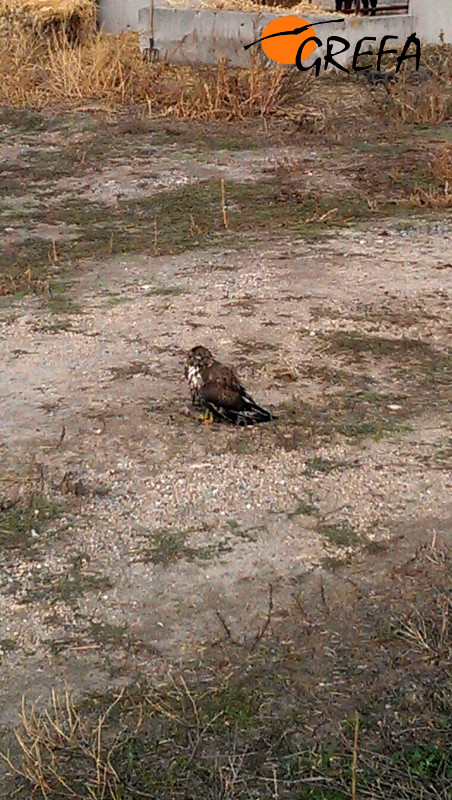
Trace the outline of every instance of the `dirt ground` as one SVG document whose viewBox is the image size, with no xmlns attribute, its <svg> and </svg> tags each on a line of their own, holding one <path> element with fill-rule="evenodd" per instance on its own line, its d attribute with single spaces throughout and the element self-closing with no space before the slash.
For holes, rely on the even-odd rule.
<svg viewBox="0 0 452 800">
<path fill-rule="evenodd" d="M 315 613 L 321 594 L 337 623 L 373 595 L 386 603 L 395 575 L 422 552 L 448 554 L 451 521 L 450 332 L 452 225 L 447 212 L 378 205 L 381 187 L 361 189 L 375 171 L 386 177 L 414 146 L 390 139 L 340 143 L 293 131 L 289 122 L 265 130 L 261 125 L 216 127 L 110 119 L 85 113 L 55 116 L 5 110 L 1 119 L 2 199 L 1 269 L 5 279 L 0 309 L 1 384 L 0 565 L 0 724 L 5 735 L 17 721 L 22 695 L 45 702 L 52 687 L 73 689 L 80 695 L 134 684 L 140 675 L 159 683 L 188 663 L 197 662 L 220 638 L 252 643 L 268 616 L 266 635 L 293 629 L 293 608 L 302 602 L 307 617 Z M 247 429 L 198 423 L 182 373 L 186 350 L 198 343 L 210 347 L 218 358 L 233 364 L 255 398 L 278 416 L 272 424 Z M 222 209 L 220 180 L 224 181 L 226 207 Z M 432 148 L 446 134 L 432 133 Z"/>
</svg>

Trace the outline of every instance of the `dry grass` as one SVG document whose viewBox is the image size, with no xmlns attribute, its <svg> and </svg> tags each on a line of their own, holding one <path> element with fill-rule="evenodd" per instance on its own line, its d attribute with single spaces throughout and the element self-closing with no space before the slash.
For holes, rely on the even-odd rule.
<svg viewBox="0 0 452 800">
<path fill-rule="evenodd" d="M 17 774 L 45 800 L 55 797 L 94 798 L 117 798 L 118 777 L 111 763 L 111 754 L 114 748 L 114 740 L 106 743 L 104 733 L 105 725 L 114 707 L 122 698 L 123 690 L 95 720 L 83 718 L 77 709 L 70 693 L 66 692 L 61 696 L 52 691 L 50 709 L 40 713 L 36 705 L 27 710 L 22 703 L 21 719 L 22 729 L 16 731 L 16 737 L 22 756 L 20 768 L 15 766 L 8 755 L 3 754 L 13 773 Z M 73 781 L 62 769 L 61 759 L 66 760 L 69 753 L 75 760 L 84 777 L 81 781 Z"/>
<path fill-rule="evenodd" d="M 430 165 L 431 183 L 428 187 L 415 187 L 409 199 L 411 205 L 424 208 L 435 209 L 443 209 L 452 208 L 452 146 L 441 148 L 437 151 Z"/>
<path fill-rule="evenodd" d="M 13 294 L 22 293 L 26 294 L 31 292 L 48 297 L 50 294 L 50 280 L 47 276 L 43 278 L 34 274 L 32 269 L 29 267 L 19 272 L 10 271 L 12 273 L 0 274 L 0 297 L 5 297 Z M 14 268 L 14 263 L 11 264 Z"/>
<path fill-rule="evenodd" d="M 119 104 L 145 104 L 149 114 L 211 120 L 220 119 L 228 120 L 271 115 L 297 96 L 301 87 L 283 67 L 267 68 L 255 58 L 247 70 L 230 69 L 225 63 L 220 63 L 214 68 L 171 67 L 165 64 L 148 63 L 142 58 L 136 34 L 128 33 L 118 35 L 92 34 L 87 41 L 72 44 L 66 37 L 38 35 L 25 27 L 16 26 L 13 32 L 7 35 L 0 33 L 2 56 L 0 67 L 0 104 L 21 107 L 43 108 L 47 106 L 72 107 L 89 102 L 101 102 L 106 110 Z"/>
<path fill-rule="evenodd" d="M 447 209 L 452 208 L 452 188 L 447 182 L 443 189 L 438 189 L 432 186 L 427 189 L 417 188 L 413 191 L 409 201 L 411 206 L 428 209 Z"/>
<path fill-rule="evenodd" d="M 389 93 L 392 101 L 387 108 L 391 115 L 405 123 L 434 125 L 449 120 L 452 116 L 452 95 L 450 88 L 452 81 L 452 45 L 443 44 L 424 47 L 422 51 L 421 66 L 418 73 L 414 72 L 411 65 L 401 70 L 395 82 L 390 85 Z"/>
<path fill-rule="evenodd" d="M 94 36 L 88 42 L 72 46 L 67 41 L 51 37 L 37 36 L 22 28 L 16 30 L 13 36 L 3 42 L 3 57 L 0 67 L 0 102 L 13 106 L 42 108 L 49 105 L 81 103 L 88 100 L 100 100 L 112 103 L 129 103 L 146 99 L 146 89 L 150 76 L 146 72 L 135 37 L 130 35 L 106 37 Z"/>
</svg>

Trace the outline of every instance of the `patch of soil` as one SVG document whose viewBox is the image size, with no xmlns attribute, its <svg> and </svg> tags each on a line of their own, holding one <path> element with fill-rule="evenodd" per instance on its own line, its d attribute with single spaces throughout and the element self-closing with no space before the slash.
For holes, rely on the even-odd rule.
<svg viewBox="0 0 452 800">
<path fill-rule="evenodd" d="M 331 165 L 329 144 L 318 143 L 316 153 L 292 145 L 290 166 L 274 164 L 278 144 L 232 152 L 181 150 L 146 141 L 147 130 L 124 133 L 120 144 L 111 129 L 97 151 L 97 170 L 81 156 L 71 171 L 67 151 L 55 167 L 36 153 L 42 132 L 29 117 L 16 127 L 8 168 L 16 180 L 16 199 L 2 199 L 3 242 L 23 250 L 3 252 L 0 263 L 6 288 L 0 309 L 2 367 L 0 453 L 0 724 L 11 727 L 24 692 L 33 699 L 67 683 L 79 694 L 132 684 L 138 677 L 164 681 L 176 664 L 197 661 L 224 636 L 232 649 L 252 642 L 265 623 L 272 586 L 272 617 L 257 643 L 266 644 L 267 632 L 288 642 L 296 628 L 294 602 L 304 609 L 304 630 L 328 628 L 329 642 L 344 639 L 330 674 L 320 644 L 311 664 L 312 676 L 292 675 L 310 693 L 337 680 L 354 624 L 366 630 L 364 596 L 375 606 L 389 593 L 395 604 L 414 603 L 414 595 L 393 593 L 392 575 L 415 559 L 418 547 L 446 546 L 450 528 L 450 277 L 447 270 L 452 240 L 450 221 L 440 213 L 414 218 L 368 209 L 347 217 L 353 181 L 349 176 L 350 152 Z M 218 358 L 234 365 L 256 401 L 274 410 L 279 418 L 269 425 L 246 429 L 198 423 L 182 373 L 186 351 L 197 343 L 209 346 Z M 310 205 L 284 199 L 282 193 L 311 164 Z M 27 143 L 38 178 L 27 188 L 36 204 L 28 206 L 15 156 L 27 159 Z M 165 191 L 158 195 L 160 218 L 147 203 L 154 172 Z M 81 154 L 94 133 L 72 124 Z M 332 211 L 331 185 L 337 180 L 338 221 L 321 220 Z M 60 149 L 68 128 L 46 130 Z M 350 708 L 350 694 L 345 694 L 335 721 Z M 222 207 L 220 179 L 226 182 L 226 206 Z M 329 701 L 325 687 L 315 714 Z M 97 191 L 98 205 L 85 199 Z M 194 182 L 180 190 L 178 179 Z M 261 191 L 271 185 L 271 201 Z"/>
</svg>

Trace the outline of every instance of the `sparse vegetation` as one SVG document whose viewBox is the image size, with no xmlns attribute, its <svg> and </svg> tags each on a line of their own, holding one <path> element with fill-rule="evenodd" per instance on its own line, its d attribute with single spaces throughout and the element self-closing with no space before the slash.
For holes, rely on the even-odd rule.
<svg viewBox="0 0 452 800">
<path fill-rule="evenodd" d="M 135 200 L 119 201 L 115 209 L 98 202 L 83 202 L 75 198 L 59 206 L 54 204 L 50 209 L 43 203 L 39 209 L 33 209 L 33 225 L 59 223 L 76 232 L 73 237 L 61 240 L 56 247 L 32 235 L 10 253 L 7 248 L 0 256 L 0 295 L 18 295 L 33 291 L 41 296 L 49 306 L 57 308 L 59 296 L 66 303 L 67 276 L 80 260 L 91 256 L 93 251 L 108 256 L 131 252 L 144 252 L 154 256 L 172 254 L 225 241 L 239 246 L 249 231 L 263 229 L 270 224 L 281 232 L 290 230 L 307 238 L 317 235 L 318 223 L 325 232 L 344 222 L 366 219 L 370 213 L 360 200 L 350 195 L 315 198 L 308 194 L 303 200 L 282 195 L 279 186 L 268 180 L 245 184 L 232 180 L 227 183 L 228 229 L 225 229 L 222 216 L 220 186 L 218 180 L 208 180 Z M 150 294 L 176 296 L 184 292 L 184 287 L 174 286 L 153 286 Z M 336 212 L 327 220 L 320 219 L 332 209 Z M 30 219 L 24 216 L 24 227 L 30 226 Z"/>
<path fill-rule="evenodd" d="M 63 506 L 40 491 L 30 491 L 21 496 L 6 497 L 0 501 L 0 549 L 4 551 L 17 550 L 32 553 L 39 540 L 44 536 L 47 528 L 51 522 L 63 514 Z"/>
<path fill-rule="evenodd" d="M 269 798 L 295 796 L 304 800 L 348 800 L 353 783 L 359 796 L 375 800 L 412 800 L 447 799 L 452 773 L 449 724 L 450 600 L 444 580 L 444 551 L 434 545 L 416 555 L 416 581 L 398 580 L 389 599 L 384 580 L 376 584 L 374 597 L 363 597 L 344 612 L 334 594 L 323 588 L 315 618 L 307 617 L 299 598 L 277 644 L 270 629 L 256 650 L 239 649 L 225 642 L 219 660 L 213 647 L 195 671 L 182 673 L 160 688 L 147 684 L 114 694 L 88 696 L 77 701 L 71 694 L 53 694 L 47 710 L 24 704 L 13 755 L 3 753 L 15 778 L 17 798 L 80 798 L 113 800 L 144 796 L 166 799 L 183 793 L 186 798 Z M 415 599 L 416 611 L 401 610 Z M 314 733 L 314 721 L 323 723 Z M 123 636 L 119 628 L 110 635 Z M 337 603 L 333 615 L 329 603 Z M 303 619 L 294 625 L 296 615 Z"/>
<path fill-rule="evenodd" d="M 50 605 L 58 602 L 62 602 L 71 607 L 76 609 L 82 596 L 88 592 L 100 593 L 111 587 L 111 583 L 107 576 L 101 575 L 77 565 L 71 565 L 59 574 L 53 574 L 47 570 L 42 570 L 31 576 L 28 581 L 22 581 L 20 587 L 17 582 L 12 585 L 10 591 L 14 593 L 16 602 L 20 604 L 29 604 L 42 601 Z"/>
<path fill-rule="evenodd" d="M 341 470 L 347 466 L 347 462 L 337 461 L 316 457 L 307 461 L 307 468 L 309 472 L 319 472 L 327 475 L 337 469 Z"/>
<path fill-rule="evenodd" d="M 329 524 L 324 523 L 319 525 L 318 529 L 320 534 L 323 536 L 332 544 L 339 547 L 349 547 L 357 544 L 360 538 L 355 530 L 345 523 Z"/>
<path fill-rule="evenodd" d="M 215 543 L 199 547 L 193 547 L 188 544 L 190 531 L 185 532 L 164 530 L 156 530 L 150 532 L 143 540 L 142 546 L 137 555 L 136 560 L 168 567 L 182 559 L 186 561 L 202 561 L 211 559 L 214 555 L 228 552 L 232 549 L 228 543 L 222 540 Z"/>
<path fill-rule="evenodd" d="M 299 499 L 296 505 L 294 510 L 288 514 L 289 518 L 295 517 L 300 515 L 311 516 L 315 514 L 317 510 L 315 506 L 312 502 L 303 499 Z"/>
</svg>

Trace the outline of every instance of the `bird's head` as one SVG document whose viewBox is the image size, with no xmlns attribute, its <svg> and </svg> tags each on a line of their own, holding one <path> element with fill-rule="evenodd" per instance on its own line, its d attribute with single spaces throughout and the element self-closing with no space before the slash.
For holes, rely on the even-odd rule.
<svg viewBox="0 0 452 800">
<path fill-rule="evenodd" d="M 207 348 L 203 346 L 195 346 L 188 352 L 186 366 L 188 367 L 192 366 L 202 368 L 209 366 L 213 363 L 214 359 L 211 352 Z"/>
</svg>

